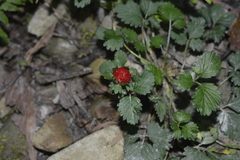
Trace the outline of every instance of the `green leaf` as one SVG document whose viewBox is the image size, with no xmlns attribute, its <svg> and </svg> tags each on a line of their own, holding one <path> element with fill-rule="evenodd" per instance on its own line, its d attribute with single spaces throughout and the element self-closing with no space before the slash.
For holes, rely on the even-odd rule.
<svg viewBox="0 0 240 160">
<path fill-rule="evenodd" d="M 111 92 L 113 92 L 115 94 L 121 94 L 123 96 L 127 94 L 126 90 L 122 88 L 122 86 L 118 84 L 110 83 L 109 87 L 110 87 Z"/>
<path fill-rule="evenodd" d="M 145 160 L 141 153 L 143 148 L 143 143 L 141 142 L 136 142 L 136 143 L 129 145 L 127 145 L 124 149 L 125 151 L 124 160 Z"/>
<path fill-rule="evenodd" d="M 155 83 L 158 85 L 162 84 L 163 79 L 163 75 L 162 71 L 158 69 L 155 65 L 151 64 L 146 64 L 148 65 L 145 65 L 146 70 L 154 74 L 155 78 Z"/>
<path fill-rule="evenodd" d="M 178 19 L 175 21 L 174 22 L 172 26 L 178 29 L 180 29 L 186 26 L 186 22 L 182 19 Z"/>
<path fill-rule="evenodd" d="M 207 151 L 207 154 L 210 159 L 211 160 L 240 160 L 240 158 L 235 156 L 227 156 L 221 155 L 223 156 L 216 154 L 215 154 L 209 151 Z"/>
<path fill-rule="evenodd" d="M 177 88 L 182 91 L 184 91 L 190 88 L 191 88 L 194 83 L 194 82 L 190 73 L 191 72 L 184 72 L 184 73 L 179 75 L 178 78 L 179 79 L 175 81 L 175 85 L 177 85 Z"/>
<path fill-rule="evenodd" d="M 239 96 L 232 95 L 230 99 L 228 104 L 227 105 L 228 107 L 239 113 L 240 113 L 240 100 Z"/>
<path fill-rule="evenodd" d="M 145 70 L 142 74 L 143 75 L 140 75 L 136 76 L 136 80 L 133 82 L 135 82 L 133 87 L 133 91 L 139 94 L 146 95 L 148 93 L 150 93 L 154 85 L 155 79 L 154 75 L 152 73 Z"/>
<path fill-rule="evenodd" d="M 226 29 L 225 27 L 218 25 L 216 26 L 214 26 L 211 30 L 207 30 L 205 34 L 206 41 L 207 40 L 212 40 L 216 43 L 219 43 L 222 38 L 224 37 Z"/>
<path fill-rule="evenodd" d="M 0 27 L 0 42 L 5 45 L 9 44 L 10 42 L 8 38 L 8 36 Z"/>
<path fill-rule="evenodd" d="M 145 17 L 150 16 L 156 14 L 157 14 L 157 10 L 160 4 L 159 2 L 154 2 L 150 0 L 141 0 L 140 3 L 140 7 L 143 12 L 145 16 Z"/>
<path fill-rule="evenodd" d="M 123 48 L 124 41 L 121 35 L 120 34 L 119 30 L 113 31 L 115 30 L 110 29 L 108 30 L 107 30 L 103 33 L 105 33 L 105 38 L 106 40 L 103 45 L 108 49 L 106 50 L 112 50 L 110 51 L 119 50 L 122 46 Z"/>
<path fill-rule="evenodd" d="M 130 26 L 139 27 L 142 25 L 142 14 L 140 8 L 138 4 L 132 1 L 127 1 L 127 3 L 126 4 L 120 3 L 116 6 L 115 10 L 117 14 L 117 17 L 121 19 L 125 24 L 129 24 Z"/>
<path fill-rule="evenodd" d="M 225 8 L 221 5 L 220 4 L 216 4 L 214 5 L 210 8 L 211 14 L 211 16 L 210 14 L 213 24 L 213 26 L 218 25 L 218 24 L 223 26 L 227 27 L 232 24 L 233 20 L 235 19 L 235 15 L 228 13 L 225 12 Z"/>
<path fill-rule="evenodd" d="M 240 60 L 240 51 L 236 51 L 235 53 L 231 53 L 229 57 L 229 61 L 231 65 L 234 69 L 234 71 L 236 71 L 240 69 L 240 62 L 239 64 Z"/>
<path fill-rule="evenodd" d="M 78 8 L 83 8 L 87 5 L 91 3 L 91 0 L 74 0 L 74 5 Z"/>
<path fill-rule="evenodd" d="M 220 103 L 221 95 L 220 97 L 221 92 L 218 89 L 218 87 L 211 83 L 201 83 L 201 85 L 197 87 L 194 94 L 193 95 L 193 102 L 197 107 L 198 111 L 202 114 L 200 115 L 207 115 L 209 116 L 212 112 L 216 110 L 216 108 Z"/>
<path fill-rule="evenodd" d="M 197 137 L 198 127 L 195 123 L 191 122 L 190 122 L 186 124 L 182 126 L 181 125 L 182 131 L 182 136 L 184 139 L 193 140 Z"/>
<path fill-rule="evenodd" d="M 24 2 L 21 0 L 7 0 L 8 3 L 12 3 L 18 5 L 24 5 Z"/>
<path fill-rule="evenodd" d="M 173 118 L 176 122 L 180 124 L 181 123 L 185 123 L 190 121 L 191 119 L 191 115 L 190 114 L 183 111 L 177 111 L 179 112 L 175 112 L 173 115 Z"/>
<path fill-rule="evenodd" d="M 145 47 L 143 43 L 139 41 L 136 41 L 134 44 L 135 49 L 140 52 L 143 52 L 145 49 Z"/>
<path fill-rule="evenodd" d="M 16 11 L 20 9 L 15 5 L 11 3 L 8 3 L 7 1 L 3 3 L 2 3 L 0 7 L 0 10 L 9 11 Z"/>
<path fill-rule="evenodd" d="M 173 32 L 171 32 L 171 38 L 175 40 L 175 44 L 176 43 L 180 45 L 185 45 L 187 41 L 187 37 L 186 33 L 180 33 L 180 34 Z"/>
<path fill-rule="evenodd" d="M 166 2 L 164 3 L 163 3 L 159 6 L 158 10 L 159 14 L 163 20 L 168 21 L 172 21 L 172 22 L 177 19 L 180 18 L 182 18 L 184 16 L 181 11 L 177 8 L 171 3 L 170 2 Z"/>
<path fill-rule="evenodd" d="M 154 16 L 152 16 L 147 19 L 150 23 L 152 28 L 159 29 L 160 27 L 160 20 L 159 20 Z"/>
<path fill-rule="evenodd" d="M 136 32 L 133 30 L 132 29 L 124 28 L 123 30 L 124 38 L 127 43 L 133 43 L 138 40 L 138 36 Z"/>
<path fill-rule="evenodd" d="M 116 62 L 116 66 L 119 68 L 123 66 L 124 66 L 124 65 L 127 61 L 127 57 L 125 53 L 121 50 L 119 50 L 115 53 L 114 60 Z"/>
<path fill-rule="evenodd" d="M 160 48 L 162 45 L 162 43 L 164 39 L 163 37 L 157 35 L 157 36 L 152 37 L 150 40 L 150 44 L 156 48 Z"/>
<path fill-rule="evenodd" d="M 98 39 L 103 40 L 104 40 L 105 33 L 104 35 L 104 33 L 107 29 L 101 26 L 99 26 L 96 32 L 96 34 L 98 38 Z"/>
<path fill-rule="evenodd" d="M 204 52 L 203 55 L 197 57 L 197 60 L 195 64 L 195 67 L 192 68 L 195 73 L 200 77 L 205 78 L 211 78 L 212 76 L 216 76 L 219 71 L 220 71 L 221 67 L 221 62 L 219 57 L 212 51 L 213 52 Z"/>
<path fill-rule="evenodd" d="M 99 70 L 101 72 L 105 79 L 110 80 L 112 79 L 113 73 L 113 69 L 116 68 L 115 64 L 111 61 L 109 60 L 104 62 L 103 62 L 100 67 Z"/>
<path fill-rule="evenodd" d="M 240 128 L 239 126 L 240 122 L 240 118 L 239 114 L 228 112 L 222 111 L 219 115 L 217 119 L 220 125 L 220 130 L 223 134 L 227 136 L 231 139 L 233 140 L 240 141 Z"/>
<path fill-rule="evenodd" d="M 164 119 L 166 112 L 167 108 L 166 105 L 159 100 L 158 102 L 154 104 L 154 107 L 157 114 L 160 120 L 161 123 Z"/>
<path fill-rule="evenodd" d="M 191 48 L 194 52 L 195 50 L 199 52 L 203 50 L 204 49 L 204 45 L 202 41 L 203 40 L 197 39 L 191 39 L 189 45 L 190 49 Z"/>
<path fill-rule="evenodd" d="M 4 23 L 6 25 L 8 25 L 9 22 L 7 17 L 4 12 L 0 10 L 0 21 Z"/>
<path fill-rule="evenodd" d="M 153 160 L 162 159 L 164 158 L 166 154 L 166 150 L 163 148 L 156 145 L 152 145 L 148 143 L 144 142 L 146 143 L 143 143 L 143 147 L 141 153 L 144 158 L 144 160 Z"/>
<path fill-rule="evenodd" d="M 188 31 L 189 37 L 189 39 L 196 38 L 200 38 L 203 34 L 204 33 L 205 21 L 203 18 L 192 18 L 191 22 L 187 24 Z"/>
<path fill-rule="evenodd" d="M 197 137 L 200 141 L 201 145 L 206 145 L 210 144 L 214 142 L 218 139 L 218 132 L 216 128 L 211 128 L 210 131 L 204 132 L 206 131 L 202 132 L 198 132 Z"/>
<path fill-rule="evenodd" d="M 240 86 L 240 72 L 235 72 L 232 74 L 231 81 L 232 82 L 234 83 L 234 85 L 239 86 Z"/>
<path fill-rule="evenodd" d="M 120 99 L 120 101 L 117 106 L 119 107 L 118 110 L 123 118 L 123 119 L 127 121 L 127 123 L 134 125 L 138 123 L 140 111 L 142 110 L 142 104 L 139 98 L 138 98 L 134 96 L 129 95 L 129 96 L 124 97 Z"/>
<path fill-rule="evenodd" d="M 148 124 L 147 133 L 149 138 L 152 142 L 158 146 L 160 146 L 166 149 L 167 151 L 171 146 L 171 144 L 170 143 L 172 139 L 172 135 L 170 131 L 167 129 L 165 129 L 159 126 L 159 124 L 154 122 L 152 122 Z"/>
<path fill-rule="evenodd" d="M 178 125 L 178 124 L 175 123 L 171 123 L 171 127 L 173 131 L 173 135 L 174 139 L 180 139 L 182 136 L 181 130 Z"/>
<path fill-rule="evenodd" d="M 186 157 L 181 160 L 210 160 L 205 153 L 204 153 L 197 149 L 189 147 L 185 147 L 184 149 L 184 153 L 183 153 Z"/>
<path fill-rule="evenodd" d="M 204 17 L 205 21 L 206 20 L 208 26 L 210 27 L 211 25 L 211 21 L 212 23 L 211 18 L 209 15 L 211 14 L 210 8 L 200 8 L 202 9 L 198 10 L 198 14 L 199 12 L 201 16 Z"/>
</svg>

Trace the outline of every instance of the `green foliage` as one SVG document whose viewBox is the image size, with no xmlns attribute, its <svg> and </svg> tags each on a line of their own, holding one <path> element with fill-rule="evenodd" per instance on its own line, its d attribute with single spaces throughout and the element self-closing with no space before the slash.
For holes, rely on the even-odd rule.
<svg viewBox="0 0 240 160">
<path fill-rule="evenodd" d="M 9 21 L 8 17 L 6 16 L 5 12 L 13 12 L 19 10 L 19 9 L 18 5 L 22 5 L 26 4 L 24 2 L 26 1 L 22 0 L 5 0 L 4 2 L 0 2 L 0 20 L 4 25 L 8 25 Z M 1 27 L 0 29 L 0 35 L 1 43 L 4 44 L 8 44 L 9 42 L 8 36 L 7 35 L 3 29 Z M 32 4 L 32 0 L 28 0 L 31 2 Z"/>
<path fill-rule="evenodd" d="M 87 5 L 91 3 L 91 0 L 74 0 L 74 5 L 78 8 L 83 8 Z"/>
<path fill-rule="evenodd" d="M 221 5 L 216 5 L 198 10 L 198 17 L 191 15 L 184 15 L 182 11 L 170 2 L 149 0 L 142 0 L 138 1 L 119 1 L 114 8 L 116 19 L 122 22 L 116 29 L 107 29 L 100 26 L 96 33 L 99 39 L 104 41 L 103 44 L 107 50 L 115 51 L 114 60 L 108 60 L 101 65 L 100 70 L 106 80 L 110 80 L 109 88 L 111 93 L 119 97 L 119 101 L 117 106 L 121 116 L 128 124 L 137 128 L 135 135 L 127 134 L 125 141 L 125 159 L 133 160 L 131 159 L 147 160 L 158 159 L 179 160 L 180 158 L 172 156 L 170 148 L 174 146 L 182 147 L 184 157 L 182 159 L 186 160 L 209 159 L 228 159 L 230 156 L 222 156 L 210 149 L 212 144 L 220 143 L 218 133 L 220 132 L 232 139 L 240 141 L 239 128 L 240 119 L 238 115 L 240 111 L 239 107 L 240 103 L 239 99 L 240 95 L 240 52 L 233 53 L 229 57 L 230 68 L 229 78 L 233 83 L 234 87 L 233 94 L 227 104 L 222 104 L 221 97 L 221 93 L 216 82 L 211 80 L 216 78 L 221 69 L 221 61 L 217 54 L 213 51 L 207 52 L 203 52 L 205 45 L 210 42 L 219 43 L 225 35 L 226 30 L 233 21 L 234 15 L 226 12 Z M 114 69 L 124 67 L 130 70 L 131 76 L 131 81 L 125 85 L 117 82 L 113 75 Z M 204 117 L 197 121 L 195 115 L 206 116 L 212 116 L 213 112 L 219 113 L 218 118 L 218 122 L 219 128 L 204 128 Z M 134 56 L 133 61 L 141 65 L 139 70 L 126 66 L 128 54 Z M 197 52 L 196 60 L 191 67 L 186 62 L 187 55 Z M 140 118 L 141 112 L 148 115 L 144 123 Z M 183 65 L 175 67 L 175 59 Z M 183 61 L 179 55 L 179 51 L 183 53 Z M 208 125 L 215 126 L 214 122 L 209 122 Z M 230 108 L 232 111 L 225 111 L 225 108 Z M 220 144 L 229 147 L 238 147 L 229 145 Z M 185 103 L 176 103 L 179 100 Z M 183 98 L 178 95 L 185 95 Z M 183 49 L 178 46 L 184 46 Z"/>
</svg>

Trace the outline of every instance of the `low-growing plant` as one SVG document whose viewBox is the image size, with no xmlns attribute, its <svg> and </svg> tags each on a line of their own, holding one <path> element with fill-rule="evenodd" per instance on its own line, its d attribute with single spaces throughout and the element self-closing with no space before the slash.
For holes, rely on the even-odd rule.
<svg viewBox="0 0 240 160">
<path fill-rule="evenodd" d="M 8 25 L 9 24 L 9 20 L 5 13 L 7 12 L 11 12 L 18 11 L 19 9 L 18 5 L 25 5 L 26 0 L 0 0 L 0 20 L 4 25 Z M 0 36 L 1 44 L 8 44 L 9 42 L 8 36 L 6 32 L 0 27 Z M 32 3 L 33 3 L 33 0 L 27 0 Z"/>
<path fill-rule="evenodd" d="M 123 120 L 127 122 L 131 127 L 131 133 L 126 130 L 125 135 L 125 159 L 151 160 L 158 159 L 168 159 L 175 160 L 179 159 L 188 160 L 212 160 L 239 159 L 230 154 L 237 150 L 224 149 L 227 151 L 222 153 L 216 149 L 216 144 L 226 147 L 236 149 L 240 148 L 240 146 L 230 144 L 226 144 L 220 139 L 223 135 L 233 140 L 240 141 L 240 134 L 238 125 L 240 122 L 239 112 L 240 76 L 239 68 L 240 70 L 240 52 L 236 52 L 229 57 L 230 68 L 228 77 L 221 83 L 216 81 L 217 75 L 221 69 L 221 61 L 217 54 L 213 51 L 207 52 L 203 51 L 205 45 L 210 42 L 217 44 L 224 38 L 226 29 L 233 21 L 236 15 L 225 12 L 224 8 L 220 5 L 216 5 L 198 10 L 195 15 L 184 15 L 180 9 L 170 2 L 147 0 L 141 0 L 136 2 L 132 1 L 122 2 L 117 4 L 114 9 L 116 16 L 114 19 L 118 19 L 126 25 L 120 26 L 116 26 L 112 29 L 108 29 L 101 27 L 98 28 L 97 35 L 99 39 L 104 41 L 103 45 L 110 51 L 115 52 L 114 59 L 105 61 L 100 67 L 100 71 L 106 80 L 110 80 L 109 86 L 111 93 L 118 96 L 119 100 L 117 107 Z M 223 103 L 219 86 L 228 80 L 229 78 L 233 84 L 232 91 L 232 96 L 227 104 Z M 128 58 L 127 54 L 133 55 L 143 67 L 143 72 L 138 71 L 137 69 L 125 66 Z M 177 66 L 173 66 L 174 60 L 171 56 L 178 54 L 177 51 L 183 53 L 181 65 Z M 195 63 L 191 66 L 187 66 L 186 59 L 190 53 L 198 54 Z M 147 116 L 147 125 L 141 124 L 140 119 L 143 109 Z M 181 101 L 186 103 L 177 103 L 180 95 L 191 95 L 182 99 Z M 205 118 L 213 118 L 213 121 L 204 122 Z M 197 116 L 202 118 L 197 120 Z M 182 51 L 181 46 L 185 47 Z"/>
</svg>

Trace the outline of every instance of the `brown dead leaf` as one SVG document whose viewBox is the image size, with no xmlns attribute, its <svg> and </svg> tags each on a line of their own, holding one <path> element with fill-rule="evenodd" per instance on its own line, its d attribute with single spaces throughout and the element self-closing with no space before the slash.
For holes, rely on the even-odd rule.
<svg viewBox="0 0 240 160">
<path fill-rule="evenodd" d="M 13 122 L 15 123 L 26 137 L 29 151 L 29 156 L 31 160 L 36 160 L 37 154 L 37 150 L 33 147 L 31 142 L 31 138 L 35 131 L 36 127 L 35 110 L 34 111 L 35 105 L 34 100 L 35 102 L 34 96 L 35 92 L 30 86 L 27 82 L 25 77 L 21 76 L 17 80 L 14 85 L 12 85 L 10 89 L 6 92 L 6 103 L 14 106 L 19 110 L 20 114 L 14 114 L 12 117 Z"/>
</svg>

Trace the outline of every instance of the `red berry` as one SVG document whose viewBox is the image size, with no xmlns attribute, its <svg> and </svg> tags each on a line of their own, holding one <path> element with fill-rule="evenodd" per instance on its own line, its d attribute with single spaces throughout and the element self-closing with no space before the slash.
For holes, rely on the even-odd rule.
<svg viewBox="0 0 240 160">
<path fill-rule="evenodd" d="M 119 68 L 117 68 L 113 73 L 113 74 L 116 79 L 118 83 L 123 84 L 129 83 L 131 79 L 131 75 L 128 69 L 127 69 L 123 67 Z"/>
</svg>

